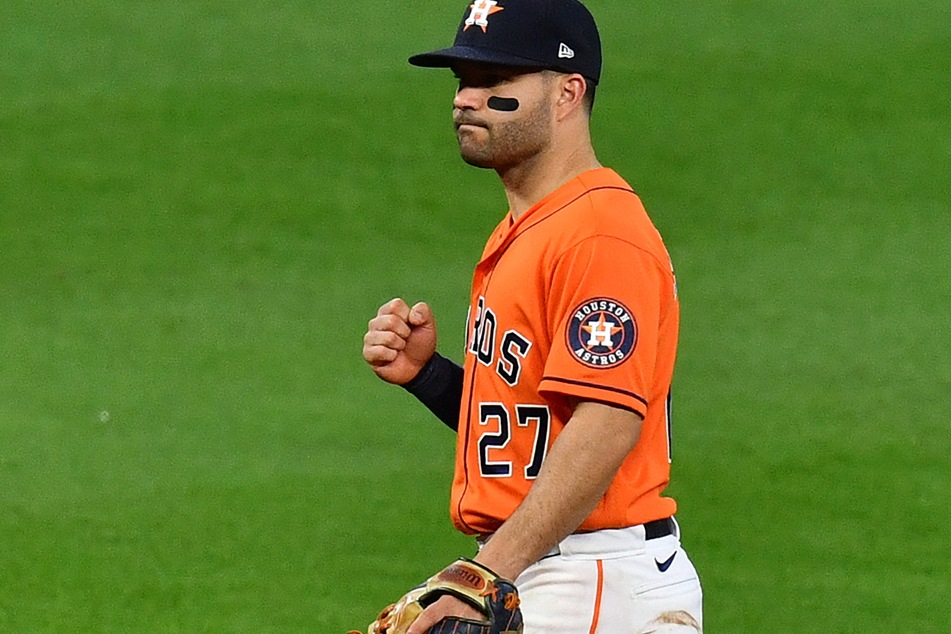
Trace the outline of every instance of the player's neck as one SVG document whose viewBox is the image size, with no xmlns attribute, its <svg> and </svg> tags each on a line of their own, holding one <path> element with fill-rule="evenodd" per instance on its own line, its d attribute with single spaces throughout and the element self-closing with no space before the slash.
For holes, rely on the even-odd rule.
<svg viewBox="0 0 951 634">
<path fill-rule="evenodd" d="M 506 170 L 499 170 L 499 175 L 504 185 L 512 218 L 515 221 L 540 201 L 563 185 L 584 172 L 601 167 L 589 140 L 585 140 L 570 147 L 561 147 L 554 145 L 548 150 Z"/>
</svg>

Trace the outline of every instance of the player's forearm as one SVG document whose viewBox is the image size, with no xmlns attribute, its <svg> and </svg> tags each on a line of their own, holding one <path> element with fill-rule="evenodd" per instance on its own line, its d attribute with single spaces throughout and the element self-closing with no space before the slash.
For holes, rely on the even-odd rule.
<svg viewBox="0 0 951 634">
<path fill-rule="evenodd" d="M 514 579 L 526 568 L 539 559 L 579 526 L 597 506 L 624 459 L 634 446 L 640 433 L 641 419 L 635 413 L 596 403 L 581 403 L 553 446 L 538 477 L 524 501 L 488 542 L 475 559 L 505 578 Z"/>
<path fill-rule="evenodd" d="M 403 386 L 421 402 L 445 424 L 453 430 L 458 430 L 460 405 L 462 396 L 463 378 L 463 369 L 452 361 L 435 353 L 415 378 Z"/>
</svg>

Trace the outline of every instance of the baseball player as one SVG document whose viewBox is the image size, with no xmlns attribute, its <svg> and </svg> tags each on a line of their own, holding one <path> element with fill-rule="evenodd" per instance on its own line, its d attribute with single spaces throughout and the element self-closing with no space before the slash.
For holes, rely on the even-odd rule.
<svg viewBox="0 0 951 634">
<path fill-rule="evenodd" d="M 675 501 L 663 495 L 670 475 L 670 397 L 678 334 L 679 308 L 675 278 L 666 248 L 634 191 L 617 173 L 600 165 L 590 140 L 589 122 L 601 71 L 600 37 L 593 17 L 578 0 L 469 0 L 452 47 L 410 57 L 415 66 L 451 68 L 458 79 L 452 114 L 462 158 L 471 165 L 495 170 L 504 185 L 509 210 L 489 238 L 473 276 L 464 361 L 461 367 L 436 352 L 436 322 L 428 305 L 395 299 L 381 307 L 365 335 L 363 356 L 381 379 L 407 388 L 458 435 L 450 514 L 456 528 L 476 539 L 479 552 L 470 563 L 491 578 L 515 581 L 526 634 L 702 632 L 701 586 L 696 571 L 680 544 Z M 440 626 L 485 623 L 488 612 L 459 594 L 441 593 L 419 601 L 398 628 L 391 610 L 370 629 L 378 632 L 505 631 L 505 625 L 468 630 Z"/>
</svg>

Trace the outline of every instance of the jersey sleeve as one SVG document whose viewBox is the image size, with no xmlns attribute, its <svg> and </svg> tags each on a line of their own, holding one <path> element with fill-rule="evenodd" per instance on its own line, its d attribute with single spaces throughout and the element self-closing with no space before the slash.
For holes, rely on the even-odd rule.
<svg viewBox="0 0 951 634">
<path fill-rule="evenodd" d="M 609 403 L 638 413 L 642 418 L 646 416 L 657 357 L 661 314 L 664 298 L 673 294 L 672 276 L 665 273 L 662 264 L 649 252 L 621 239 L 607 236 L 592 236 L 560 255 L 553 272 L 546 315 L 552 344 L 538 392 L 547 397 L 553 394 Z"/>
</svg>

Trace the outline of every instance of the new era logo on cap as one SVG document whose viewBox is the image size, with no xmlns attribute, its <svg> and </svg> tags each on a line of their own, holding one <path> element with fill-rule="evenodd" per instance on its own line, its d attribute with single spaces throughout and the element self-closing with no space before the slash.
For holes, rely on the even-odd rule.
<svg viewBox="0 0 951 634">
<path fill-rule="evenodd" d="M 574 58 L 575 52 L 568 46 L 564 43 L 560 43 L 558 57 L 564 59 L 569 59 Z"/>
</svg>

